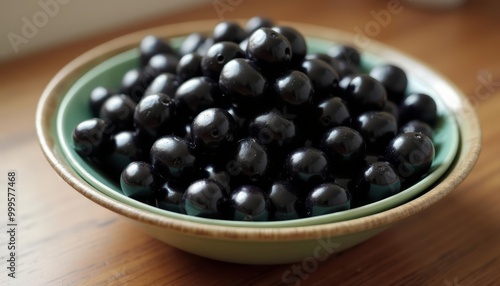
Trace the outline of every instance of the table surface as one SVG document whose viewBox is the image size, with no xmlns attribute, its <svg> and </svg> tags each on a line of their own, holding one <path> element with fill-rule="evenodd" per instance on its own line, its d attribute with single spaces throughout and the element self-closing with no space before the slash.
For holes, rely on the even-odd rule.
<svg viewBox="0 0 500 286">
<path fill-rule="evenodd" d="M 212 18 L 246 18 L 256 15 L 265 15 L 278 20 L 317 24 L 359 34 L 367 30 L 366 36 L 390 45 L 422 61 L 448 78 L 475 102 L 483 133 L 483 148 L 479 161 L 467 179 L 446 198 L 424 211 L 400 222 L 381 234 L 320 264 L 316 271 L 304 277 L 303 285 L 486 285 L 500 285 L 500 176 L 500 149 L 498 127 L 500 103 L 500 16 L 500 1 L 469 1 L 459 10 L 437 11 L 405 6 L 400 13 L 392 14 L 386 22 L 376 22 L 380 11 L 388 11 L 388 1 L 231 1 L 236 5 L 219 15 L 212 4 L 126 27 L 5 63 L 0 64 L 0 119 L 1 125 L 0 150 L 1 182 L 5 182 L 8 170 L 16 170 L 18 174 L 18 266 L 16 279 L 8 278 L 3 263 L 0 284 L 7 282 L 20 285 L 105 285 L 109 284 L 158 285 L 174 284 L 195 285 L 274 285 L 282 283 L 282 274 L 293 265 L 261 266 L 246 266 L 213 261 L 183 252 L 160 242 L 143 233 L 114 213 L 95 204 L 70 188 L 52 169 L 44 158 L 37 142 L 34 124 L 35 108 L 41 92 L 54 74 L 75 57 L 98 44 L 120 35 L 144 28 L 176 22 Z M 7 246 L 2 242 L 0 256 L 3 262 L 7 259 Z M 6 216 L 5 199 L 2 195 L 2 214 Z M 2 238 L 6 235 L 2 222 Z"/>
</svg>

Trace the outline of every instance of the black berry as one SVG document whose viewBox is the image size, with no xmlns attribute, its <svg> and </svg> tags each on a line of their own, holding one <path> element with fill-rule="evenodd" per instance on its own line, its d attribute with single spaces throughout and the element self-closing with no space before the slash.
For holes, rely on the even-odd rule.
<svg viewBox="0 0 500 286">
<path fill-rule="evenodd" d="M 397 135 L 387 146 L 384 156 L 388 162 L 392 164 L 403 182 L 406 186 L 417 181 L 429 171 L 431 167 L 435 152 L 434 146 L 431 140 L 426 136 L 421 133 L 409 132 Z"/>
<path fill-rule="evenodd" d="M 326 183 L 320 185 L 312 190 L 308 195 L 305 202 L 306 210 L 308 216 L 318 216 L 322 215 L 336 212 L 346 210 L 350 208 L 350 195 L 344 188 L 337 184 L 333 183 Z"/>
<path fill-rule="evenodd" d="M 243 185 L 232 192 L 229 200 L 230 208 L 233 210 L 232 219 L 242 221 L 268 221 L 271 216 L 271 208 L 269 199 L 260 187 L 249 185 Z"/>
</svg>

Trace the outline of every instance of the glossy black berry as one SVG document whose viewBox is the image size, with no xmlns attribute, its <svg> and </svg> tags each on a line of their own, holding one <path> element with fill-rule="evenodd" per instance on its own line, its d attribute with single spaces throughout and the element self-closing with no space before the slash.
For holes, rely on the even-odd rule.
<svg viewBox="0 0 500 286">
<path fill-rule="evenodd" d="M 224 217 L 224 213 L 226 209 L 225 205 L 226 201 L 223 190 L 219 184 L 212 180 L 207 179 L 203 179 L 194 182 L 187 188 L 183 195 L 181 209 L 187 214 L 193 216 L 209 218 L 217 218 L 219 219 Z"/>
<path fill-rule="evenodd" d="M 238 183 L 242 184 L 251 183 L 257 183 L 260 181 L 265 179 L 268 171 L 269 165 L 268 155 L 264 147 L 254 139 L 242 139 L 237 143 L 235 155 L 227 165 L 228 172 L 234 179 L 233 183 Z"/>
<path fill-rule="evenodd" d="M 112 176 L 119 175 L 126 166 L 132 162 L 137 161 L 142 161 L 146 162 L 148 158 L 149 153 L 149 149 L 144 143 L 137 135 L 134 131 L 122 131 L 115 134 L 111 139 L 111 144 L 112 152 L 107 156 L 106 161 L 107 168 L 109 168 L 109 171 Z"/>
<path fill-rule="evenodd" d="M 261 73 L 251 66 L 249 62 L 244 59 L 237 58 L 228 62 L 221 71 L 219 82 L 219 87 L 222 94 L 231 100 L 238 111 L 249 115 L 258 110 L 262 107 L 262 103 L 258 101 L 263 97 L 266 86 L 266 80 Z"/>
<path fill-rule="evenodd" d="M 277 96 L 277 105 L 281 107 L 282 111 L 294 117 L 295 117 L 309 105 L 312 101 L 314 94 L 312 83 L 307 75 L 297 70 L 291 70 L 284 73 L 277 78 L 273 86 L 274 92 Z"/>
<path fill-rule="evenodd" d="M 337 74 L 339 78 L 339 80 L 343 78 L 346 75 L 350 73 L 350 72 L 351 71 L 346 69 L 347 64 L 338 60 L 333 58 L 327 54 L 325 53 L 314 53 L 310 54 L 307 54 L 305 57 L 306 60 L 319 60 L 323 61 L 329 65 L 334 69 Z"/>
<path fill-rule="evenodd" d="M 211 78 L 217 82 L 221 73 L 223 66 L 233 59 L 238 58 L 244 58 L 245 54 L 236 43 L 226 41 L 217 43 L 210 47 L 206 53 L 203 57 L 201 63 L 201 67 L 203 75 Z"/>
<path fill-rule="evenodd" d="M 202 76 L 201 62 L 203 57 L 196 53 L 190 53 L 183 56 L 179 61 L 176 70 L 177 75 L 180 81 L 183 82 L 187 80 L 195 77 Z"/>
<path fill-rule="evenodd" d="M 166 134 L 173 129 L 174 125 L 175 111 L 175 104 L 172 98 L 165 94 L 154 94 L 143 97 L 136 107 L 134 114 L 134 125 L 139 132 L 143 135 L 155 139 Z"/>
<path fill-rule="evenodd" d="M 138 69 L 131 69 L 125 73 L 122 79 L 120 90 L 120 93 L 127 95 L 131 99 L 136 103 L 140 101 L 149 83 L 147 81 L 142 70 Z"/>
<path fill-rule="evenodd" d="M 339 66 L 339 62 L 338 60 L 333 58 L 327 54 L 325 53 L 310 53 L 312 54 L 307 54 L 305 57 L 306 60 L 310 60 L 315 59 L 321 60 L 325 62 L 331 66 L 332 68 L 338 72 Z"/>
<path fill-rule="evenodd" d="M 381 110 L 387 112 L 394 116 L 397 120 L 399 117 L 399 108 L 395 103 L 390 100 L 386 101 L 384 108 Z"/>
<path fill-rule="evenodd" d="M 288 181 L 277 181 L 272 184 L 270 189 L 269 196 L 270 202 L 274 209 L 274 220 L 285 220 L 296 219 L 304 216 L 304 210 L 302 201 L 300 201 L 294 188 L 292 183 Z"/>
<path fill-rule="evenodd" d="M 179 58 L 175 55 L 169 54 L 159 54 L 152 56 L 148 63 L 144 68 L 143 73 L 143 80 L 146 86 L 150 84 L 157 76 L 163 73 L 176 73 L 179 62 Z"/>
<path fill-rule="evenodd" d="M 100 109 L 103 103 L 110 97 L 114 94 L 112 90 L 108 88 L 102 86 L 98 86 L 91 91 L 89 101 L 89 105 L 91 112 L 93 116 L 99 116 Z"/>
<path fill-rule="evenodd" d="M 368 203 L 365 195 L 360 193 L 358 189 L 359 175 L 362 169 L 358 168 L 348 173 L 342 174 L 335 174 L 331 179 L 334 183 L 339 185 L 349 193 L 350 203 L 350 209 L 362 206 Z"/>
<path fill-rule="evenodd" d="M 378 110 L 382 110 L 386 103 L 387 99 L 387 95 L 384 86 L 376 80 L 371 77 L 367 75 L 358 75 L 351 80 L 347 88 L 345 98 L 351 110 L 355 114 L 359 114 L 368 111 Z"/>
<path fill-rule="evenodd" d="M 346 77 L 346 76 L 355 75 L 363 73 L 361 67 L 351 64 L 349 64 L 343 61 L 338 61 L 338 67 L 336 70 L 338 73 L 339 74 L 339 78 L 342 79 Z"/>
<path fill-rule="evenodd" d="M 427 123 L 417 120 L 412 120 L 405 124 L 399 129 L 399 133 L 402 133 L 415 132 L 424 134 L 432 140 L 433 136 L 433 129 Z"/>
<path fill-rule="evenodd" d="M 351 81 L 354 78 L 359 74 L 349 74 L 351 75 L 347 75 L 340 79 L 338 85 L 340 93 L 339 96 L 345 99 L 348 93 L 348 89 Z"/>
<path fill-rule="evenodd" d="M 368 203 L 379 201 L 398 193 L 401 191 L 401 183 L 398 175 L 391 165 L 390 163 L 384 161 L 371 163 L 363 170 L 358 186 L 358 190 L 364 197 Z"/>
<path fill-rule="evenodd" d="M 313 110 L 312 114 L 308 115 L 313 119 L 312 124 L 307 128 L 314 129 L 316 135 L 320 134 L 320 136 L 330 129 L 337 126 L 349 126 L 351 123 L 351 117 L 348 109 L 341 98 L 337 97 L 332 97 L 321 102 L 317 104 Z"/>
<path fill-rule="evenodd" d="M 196 159 L 193 153 L 191 144 L 186 140 L 176 136 L 165 136 L 154 142 L 150 153 L 152 165 L 158 173 L 166 179 L 182 179 L 187 180 L 193 176 Z"/>
<path fill-rule="evenodd" d="M 393 165 L 402 182 L 406 186 L 417 181 L 429 171 L 431 167 L 435 152 L 434 146 L 431 140 L 426 136 L 421 133 L 409 132 L 397 135 L 387 146 L 384 156 L 388 162 Z"/>
<path fill-rule="evenodd" d="M 196 116 L 193 121 L 191 127 L 192 142 L 194 143 L 196 152 L 200 154 L 213 154 L 226 148 L 230 148 L 235 140 L 235 128 L 236 128 L 234 120 L 228 112 L 219 108 L 211 108 L 203 111 Z"/>
<path fill-rule="evenodd" d="M 308 216 L 318 216 L 350 209 L 350 195 L 344 188 L 337 184 L 333 183 L 325 183 L 318 186 L 311 191 L 308 195 L 305 201 L 306 212 Z"/>
<path fill-rule="evenodd" d="M 353 124 L 354 128 L 362 135 L 367 145 L 368 150 L 378 153 L 383 152 L 390 140 L 396 136 L 398 129 L 397 120 L 389 113 L 381 111 L 372 111 L 364 113 L 357 117 Z"/>
<path fill-rule="evenodd" d="M 325 99 L 334 95 L 336 91 L 338 85 L 339 79 L 337 72 L 327 63 L 321 60 L 317 59 L 311 59 L 309 60 L 304 60 L 301 65 L 300 70 L 306 74 L 309 78 L 312 84 L 315 94 L 314 100 L 317 102 Z"/>
<path fill-rule="evenodd" d="M 182 208 L 181 206 L 182 202 L 182 198 L 186 188 L 184 184 L 180 184 L 173 181 L 168 181 L 162 184 L 154 193 L 155 201 L 157 207 L 165 210 L 172 211 L 178 213 L 182 213 Z"/>
<path fill-rule="evenodd" d="M 80 156 L 87 157 L 98 155 L 100 155 L 108 151 L 110 146 L 110 133 L 107 128 L 108 128 L 107 123 L 103 119 L 97 118 L 93 118 L 81 122 L 76 126 L 74 130 L 72 135 L 74 147 L 75 150 Z"/>
<path fill-rule="evenodd" d="M 248 36 L 249 36 L 258 29 L 261 28 L 271 28 L 274 24 L 274 23 L 271 19 L 264 17 L 260 16 L 256 16 L 251 18 L 246 22 L 245 29 L 246 31 Z"/>
<path fill-rule="evenodd" d="M 262 189 L 256 186 L 250 185 L 243 185 L 232 192 L 230 196 L 229 204 L 232 214 L 232 219 L 240 221 L 267 221 L 271 219 L 272 212 L 269 199 Z"/>
<path fill-rule="evenodd" d="M 230 21 L 222 21 L 216 25 L 213 31 L 213 38 L 215 43 L 219 42 L 226 41 L 237 43 L 241 42 L 242 40 L 246 38 L 246 32 L 238 23 Z"/>
<path fill-rule="evenodd" d="M 390 64 L 384 64 L 374 67 L 370 72 L 370 76 L 379 81 L 385 87 L 387 94 L 388 99 L 394 102 L 399 103 L 403 100 L 407 88 L 408 80 L 406 74 L 400 67 Z"/>
<path fill-rule="evenodd" d="M 167 42 L 152 35 L 149 35 L 143 38 L 139 46 L 140 52 L 140 60 L 142 66 L 146 66 L 151 58 L 155 55 L 160 54 L 175 54 L 174 50 Z"/>
<path fill-rule="evenodd" d="M 196 116 L 197 114 L 206 109 L 214 106 L 214 102 L 218 92 L 217 90 L 216 83 L 208 77 L 195 77 L 187 81 L 180 85 L 175 94 L 175 99 L 178 100 L 179 113 L 185 116 L 190 117 Z"/>
<path fill-rule="evenodd" d="M 265 70 L 266 73 L 272 73 L 281 71 L 287 68 L 292 58 L 292 48 L 290 43 L 286 38 L 286 37 L 275 31 L 269 28 L 260 28 L 253 33 L 248 39 L 248 45 L 246 51 L 248 58 L 261 68 Z"/>
<path fill-rule="evenodd" d="M 214 164 L 212 163 L 207 165 L 203 168 L 201 168 L 199 177 L 204 179 L 208 179 L 212 180 L 216 182 L 221 186 L 225 193 L 225 194 L 229 194 L 231 190 L 231 175 L 227 171 L 227 166 L 220 164 Z"/>
<path fill-rule="evenodd" d="M 179 87 L 180 83 L 176 75 L 171 73 L 164 73 L 157 76 L 146 89 L 143 96 L 147 96 L 152 94 L 156 94 L 160 93 L 165 94 L 173 98 L 178 87 Z"/>
<path fill-rule="evenodd" d="M 121 174 L 120 179 L 120 184 L 122 192 L 127 196 L 134 199 L 141 201 L 147 201 L 153 199 L 153 193 L 156 187 L 155 180 L 155 175 L 153 167 L 149 164 L 145 162 L 139 161 L 134 161 L 127 165 Z"/>
<path fill-rule="evenodd" d="M 437 107 L 435 102 L 433 98 L 426 94 L 420 93 L 414 93 L 405 98 L 400 107 L 400 116 L 399 121 L 403 124 L 411 120 L 419 120 L 424 122 L 430 125 L 430 126 L 434 126 L 437 120 Z"/>
<path fill-rule="evenodd" d="M 366 145 L 364 140 L 360 133 L 350 127 L 340 126 L 331 129 L 325 133 L 321 141 L 321 149 L 330 159 L 333 168 L 339 170 L 346 170 L 345 167 L 349 168 L 348 172 L 353 172 L 352 168 L 362 164 L 362 162 L 366 154 Z"/>
<path fill-rule="evenodd" d="M 279 152 L 289 150 L 297 140 L 297 130 L 293 122 L 287 119 L 278 111 L 274 110 L 263 114 L 250 121 L 249 128 L 249 136 L 256 139 L 260 143 L 268 148 L 272 148 L 273 152 Z"/>
<path fill-rule="evenodd" d="M 123 130 L 132 130 L 133 128 L 134 110 L 135 112 L 136 103 L 131 100 L 129 96 L 123 95 L 113 95 L 105 101 L 101 107 L 99 114 L 100 118 L 105 120 L 107 124 L 111 125 L 109 130 L 113 132 L 117 132 Z"/>
<path fill-rule="evenodd" d="M 298 183 L 313 186 L 322 183 L 328 175 L 328 161 L 325 154 L 318 149 L 305 147 L 296 150 L 288 156 L 285 162 L 285 167 L 289 178 Z"/>
<path fill-rule="evenodd" d="M 225 65 L 221 71 L 219 82 L 220 88 L 223 94 L 235 97 L 236 102 L 240 98 L 258 97 L 263 95 L 266 82 L 265 78 L 244 59 L 238 59 L 238 58 L 230 61 Z"/>
<path fill-rule="evenodd" d="M 193 53 L 197 52 L 198 48 L 204 43 L 207 37 L 201 33 L 196 32 L 188 35 L 183 41 L 179 49 L 179 51 L 181 55 L 185 55 L 189 53 Z"/>
<path fill-rule="evenodd" d="M 294 28 L 289 26 L 276 26 L 271 29 L 282 35 L 287 39 L 290 44 L 291 49 L 292 53 L 291 64 L 294 65 L 300 64 L 304 59 L 307 53 L 307 44 L 302 34 Z"/>
<path fill-rule="evenodd" d="M 334 58 L 340 61 L 356 66 L 360 66 L 361 58 L 359 51 L 355 48 L 351 46 L 347 45 L 345 45 L 339 44 L 341 45 L 336 45 L 331 47 L 328 52 L 329 55 Z"/>
<path fill-rule="evenodd" d="M 246 52 L 248 45 L 248 38 L 245 39 L 238 44 L 239 48 L 245 53 L 246 56 Z"/>
</svg>

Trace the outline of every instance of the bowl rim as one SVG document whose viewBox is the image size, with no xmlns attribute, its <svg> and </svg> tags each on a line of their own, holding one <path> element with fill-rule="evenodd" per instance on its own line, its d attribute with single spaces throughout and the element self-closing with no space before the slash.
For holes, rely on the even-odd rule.
<svg viewBox="0 0 500 286">
<path fill-rule="evenodd" d="M 62 97 L 59 95 L 68 90 L 70 86 L 77 78 L 104 59 L 137 46 L 141 39 L 147 35 L 155 35 L 165 38 L 180 36 L 204 29 L 214 27 L 218 20 L 197 21 L 165 25 L 135 32 L 113 39 L 94 48 L 79 56 L 62 68 L 49 83 L 43 92 L 38 104 L 36 114 L 36 129 L 40 147 L 52 168 L 73 188 L 92 201 L 129 219 L 188 235 L 192 235 L 223 239 L 231 239 L 261 241 L 299 240 L 329 236 L 339 236 L 383 227 L 421 211 L 444 197 L 465 179 L 478 159 L 481 147 L 481 133 L 478 118 L 472 106 L 464 94 L 444 77 L 410 57 L 386 45 L 371 39 L 368 47 L 360 47 L 356 44 L 355 35 L 327 27 L 291 22 L 279 22 L 280 25 L 289 25 L 309 36 L 321 39 L 332 40 L 356 46 L 362 51 L 366 49 L 403 66 L 407 65 L 412 67 L 414 73 L 442 89 L 455 95 L 455 99 L 443 102 L 459 122 L 460 145 L 456 161 L 448 170 L 445 178 L 425 193 L 404 204 L 376 214 L 350 220 L 317 225 L 273 228 L 262 228 L 251 226 L 240 227 L 212 225 L 166 217 L 135 208 L 107 196 L 91 186 L 72 169 L 62 154 L 57 155 L 53 150 L 54 141 L 51 135 L 51 123 L 55 116 Z M 238 21 L 244 24 L 244 19 Z"/>
</svg>

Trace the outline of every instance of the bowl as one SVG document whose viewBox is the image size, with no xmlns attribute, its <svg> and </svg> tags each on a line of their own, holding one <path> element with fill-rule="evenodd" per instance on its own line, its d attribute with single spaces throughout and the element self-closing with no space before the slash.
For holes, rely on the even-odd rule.
<svg viewBox="0 0 500 286">
<path fill-rule="evenodd" d="M 418 185 L 388 199 L 360 208 L 320 217 L 280 222 L 233 222 L 196 218 L 157 209 L 127 198 L 89 166 L 73 153 L 68 140 L 68 135 L 81 118 L 89 117 L 84 96 L 76 96 L 97 83 L 118 83 L 123 73 L 116 72 L 105 73 L 110 70 L 123 71 L 137 63 L 137 53 L 136 47 L 143 37 L 151 34 L 164 38 L 181 40 L 183 36 L 195 31 L 207 31 L 216 25 L 217 21 L 203 21 L 170 25 L 141 31 L 118 38 L 95 48 L 72 61 L 55 76 L 44 91 L 38 106 L 36 120 L 37 132 L 42 150 L 55 171 L 72 187 L 91 200 L 127 218 L 149 234 L 177 248 L 206 257 L 229 262 L 256 264 L 270 264 L 296 262 L 313 255 L 319 246 L 330 254 L 344 250 L 373 236 L 400 220 L 421 211 L 445 196 L 461 182 L 471 170 L 478 157 L 480 149 L 480 129 L 476 114 L 464 95 L 444 78 L 422 64 L 383 44 L 372 41 L 369 46 L 363 48 L 363 64 L 368 67 L 381 62 L 393 62 L 409 72 L 410 84 L 409 90 L 427 92 L 435 98 L 439 108 L 440 123 L 436 138 L 441 144 L 436 145 L 437 155 L 432 172 Z M 311 51 L 320 51 L 335 42 L 347 43 L 355 46 L 354 35 L 327 28 L 295 23 L 280 23 L 295 27 L 307 37 Z"/>
<path fill-rule="evenodd" d="M 146 211 L 178 219 L 189 220 L 195 222 L 228 226 L 279 227 L 312 225 L 347 220 L 361 217 L 383 211 L 408 201 L 436 182 L 446 171 L 452 163 L 457 151 L 459 143 L 458 126 L 450 112 L 440 99 L 437 92 L 424 81 L 418 79 L 410 72 L 408 73 L 409 81 L 408 93 L 423 92 L 434 97 L 438 107 L 438 121 L 434 129 L 433 140 L 436 151 L 436 155 L 428 175 L 413 186 L 397 194 L 385 199 L 359 207 L 326 215 L 282 221 L 264 222 L 232 221 L 211 219 L 189 216 L 165 210 L 139 202 L 124 195 L 118 183 L 103 174 L 99 168 L 76 153 L 72 145 L 72 132 L 77 124 L 82 121 L 93 117 L 88 108 L 84 108 L 88 101 L 91 90 L 97 86 L 105 86 L 118 90 L 122 75 L 139 65 L 139 52 L 137 47 L 106 59 L 91 69 L 78 79 L 69 89 L 62 100 L 56 116 L 56 130 L 61 149 L 73 168 L 92 186 L 110 197 Z M 308 37 L 307 40 L 310 52 L 327 52 L 328 48 L 332 46 L 332 41 Z M 366 52 L 362 56 L 362 68 L 368 70 L 380 63 L 381 59 Z M 182 42 L 183 36 L 169 39 L 172 46 L 179 46 Z"/>
</svg>

